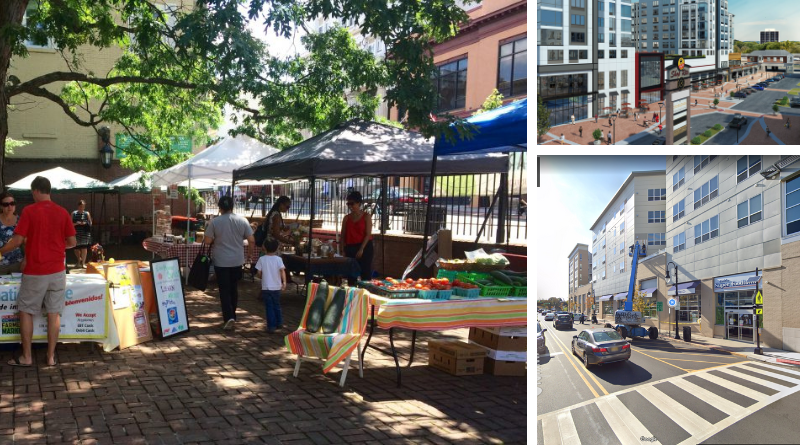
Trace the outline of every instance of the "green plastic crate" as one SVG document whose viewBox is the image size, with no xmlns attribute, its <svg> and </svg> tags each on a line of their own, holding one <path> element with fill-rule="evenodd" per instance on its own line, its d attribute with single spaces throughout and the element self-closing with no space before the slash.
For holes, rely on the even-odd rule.
<svg viewBox="0 0 800 445">
<path fill-rule="evenodd" d="M 460 273 L 463 273 L 460 271 L 453 271 L 451 270 L 439 269 L 437 273 L 437 277 L 435 277 L 439 279 L 443 278 L 446 278 L 451 281 L 455 280 Z"/>
<path fill-rule="evenodd" d="M 480 290 L 480 296 L 489 297 L 503 297 L 512 296 L 512 286 L 499 285 L 491 286 L 485 286 L 465 277 L 463 281 L 479 286 Z"/>
<path fill-rule="evenodd" d="M 510 296 L 521 297 L 527 297 L 527 286 L 514 286 L 512 289 L 512 295 Z"/>
</svg>

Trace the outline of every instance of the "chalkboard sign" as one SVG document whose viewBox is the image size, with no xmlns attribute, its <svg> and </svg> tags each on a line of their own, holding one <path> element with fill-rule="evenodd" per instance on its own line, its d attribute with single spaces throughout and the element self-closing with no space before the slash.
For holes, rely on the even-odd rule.
<svg viewBox="0 0 800 445">
<path fill-rule="evenodd" d="M 179 258 L 174 258 L 150 261 L 154 288 L 154 292 L 160 324 L 159 333 L 163 339 L 168 337 L 188 331 L 189 325 L 180 273 Z"/>
</svg>

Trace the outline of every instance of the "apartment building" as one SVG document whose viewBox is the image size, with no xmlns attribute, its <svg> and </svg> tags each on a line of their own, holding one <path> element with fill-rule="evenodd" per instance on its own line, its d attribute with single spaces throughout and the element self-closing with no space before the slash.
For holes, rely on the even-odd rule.
<svg viewBox="0 0 800 445">
<path fill-rule="evenodd" d="M 730 79 L 728 54 L 733 51 L 733 18 L 728 9 L 727 0 L 643 0 L 634 5 L 633 15 L 635 43 L 638 51 L 651 51 L 683 56 L 690 70 L 692 86 L 697 89 L 719 84 Z"/>
<path fill-rule="evenodd" d="M 761 44 L 773 42 L 780 42 L 779 35 L 779 31 L 775 29 L 766 29 L 760 32 L 760 42 Z"/>
<path fill-rule="evenodd" d="M 667 259 L 678 266 L 680 304 L 679 321 L 695 326 L 705 336 L 721 337 L 748 342 L 755 342 L 753 307 L 754 296 L 759 289 L 764 297 L 762 343 L 769 347 L 799 351 L 800 314 L 792 296 L 796 284 L 800 284 L 800 156 L 760 155 L 741 156 L 737 155 L 712 156 L 697 155 L 693 156 L 667 156 Z"/>
<path fill-rule="evenodd" d="M 742 54 L 742 61 L 746 60 L 751 63 L 756 63 L 759 69 L 764 69 L 765 71 L 780 72 L 786 71 L 789 65 L 793 65 L 795 58 L 792 54 L 784 50 L 761 50 L 757 51 L 753 51 L 752 53 Z"/>
<path fill-rule="evenodd" d="M 627 106 L 631 107 L 635 106 L 631 90 L 634 90 L 635 64 L 635 49 L 632 33 L 632 3 L 628 0 L 613 1 L 597 0 L 597 31 L 596 35 L 597 47 L 597 105 L 599 114 L 607 114 Z"/>
<path fill-rule="evenodd" d="M 592 267 L 591 269 L 592 260 L 588 245 L 584 244 L 578 243 L 573 249 L 568 257 L 569 296 L 570 308 L 577 309 L 583 301 L 584 304 L 587 291 L 583 288 L 592 281 Z"/>
<path fill-rule="evenodd" d="M 663 253 L 667 246 L 666 239 L 666 180 L 665 171 L 637 171 L 630 174 L 591 227 L 592 237 L 592 285 L 599 318 L 613 321 L 615 310 L 623 307 L 628 295 L 632 259 L 628 256 L 629 248 L 636 242 L 646 245 L 646 255 L 643 261 Z M 652 287 L 652 283 L 648 282 L 642 284 Z M 656 290 L 650 290 L 650 296 L 654 294 Z M 644 286 L 642 290 L 650 289 Z"/>
<path fill-rule="evenodd" d="M 578 119 L 585 119 L 599 112 L 595 101 L 598 90 L 597 67 L 598 42 L 595 33 L 603 23 L 594 12 L 593 0 L 540 0 L 537 4 L 537 34 L 538 40 L 537 63 L 537 91 L 550 112 L 550 122 L 552 126 L 568 123 L 573 115 Z"/>
</svg>

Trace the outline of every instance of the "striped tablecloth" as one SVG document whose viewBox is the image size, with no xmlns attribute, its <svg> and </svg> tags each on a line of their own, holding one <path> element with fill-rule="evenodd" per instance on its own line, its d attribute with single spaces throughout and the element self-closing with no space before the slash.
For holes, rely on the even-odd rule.
<svg viewBox="0 0 800 445">
<path fill-rule="evenodd" d="M 202 243 L 182 244 L 166 243 L 157 238 L 152 237 L 145 239 L 142 243 L 144 249 L 154 253 L 163 258 L 170 258 L 177 257 L 181 267 L 190 267 L 200 250 Z M 246 259 L 246 264 L 251 264 L 257 262 L 260 253 L 259 249 L 254 249 L 253 255 L 247 259 L 248 248 L 246 239 L 243 243 L 244 252 Z"/>
<path fill-rule="evenodd" d="M 379 327 L 386 329 L 391 328 L 401 328 L 432 331 L 453 329 L 469 327 L 490 327 L 527 325 L 527 298 L 493 297 L 473 299 L 435 301 L 419 299 L 391 299 L 370 294 L 369 301 L 370 305 L 376 306 L 375 315 Z"/>
</svg>

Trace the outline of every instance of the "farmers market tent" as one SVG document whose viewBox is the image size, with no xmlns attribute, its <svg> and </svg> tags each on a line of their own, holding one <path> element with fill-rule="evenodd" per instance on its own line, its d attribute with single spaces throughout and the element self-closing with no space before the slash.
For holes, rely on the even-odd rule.
<svg viewBox="0 0 800 445">
<path fill-rule="evenodd" d="M 140 170 L 131 174 L 112 180 L 108 184 L 112 189 L 121 193 L 150 193 L 152 188 L 152 179 L 144 171 Z"/>
<path fill-rule="evenodd" d="M 105 191 L 109 189 L 109 185 L 102 181 L 70 171 L 61 167 L 55 168 L 31 174 L 13 183 L 9 186 L 9 190 L 13 192 L 31 191 L 31 183 L 36 176 L 43 176 L 50 180 L 52 193 L 87 193 L 101 191 Z"/>
<path fill-rule="evenodd" d="M 429 174 L 434 142 L 417 133 L 374 122 L 356 119 L 344 123 L 333 129 L 308 139 L 290 148 L 233 171 L 234 181 L 268 179 L 343 178 L 355 176 L 421 176 Z M 507 171 L 507 157 L 502 155 L 486 156 L 471 155 L 439 162 L 439 171 L 450 174 L 467 173 L 494 173 Z"/>
</svg>

